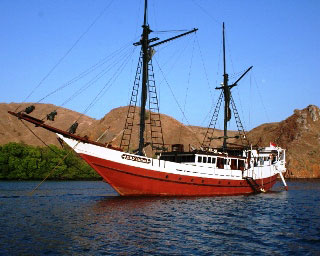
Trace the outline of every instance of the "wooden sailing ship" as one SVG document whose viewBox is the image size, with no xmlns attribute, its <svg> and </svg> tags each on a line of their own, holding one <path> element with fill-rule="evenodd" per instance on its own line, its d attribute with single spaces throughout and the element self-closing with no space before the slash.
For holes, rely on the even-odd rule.
<svg viewBox="0 0 320 256">
<path fill-rule="evenodd" d="M 283 174 L 286 170 L 285 165 L 285 149 L 272 145 L 261 148 L 253 148 L 248 141 L 232 97 L 231 90 L 250 71 L 251 67 L 240 76 L 233 84 L 229 85 L 228 75 L 226 71 L 224 24 L 223 28 L 223 45 L 224 77 L 222 85 L 216 89 L 221 91 L 215 110 L 204 139 L 200 148 L 185 150 L 182 144 L 170 145 L 169 149 L 164 143 L 156 91 L 154 84 L 150 79 L 150 72 L 152 72 L 152 54 L 153 48 L 159 45 L 197 31 L 197 28 L 177 36 L 158 42 L 159 38 L 149 38 L 152 31 L 148 25 L 147 16 L 147 0 L 145 0 L 143 30 L 141 40 L 133 45 L 141 47 L 141 53 L 137 70 L 138 77 L 135 81 L 120 146 L 114 147 L 108 144 L 103 144 L 75 134 L 77 126 L 77 122 L 67 131 L 46 124 L 44 120 L 36 119 L 30 115 L 34 108 L 30 107 L 20 112 L 9 112 L 10 114 L 57 134 L 58 138 L 65 142 L 76 152 L 108 183 L 122 196 L 205 196 L 228 195 L 239 195 L 264 192 L 270 190 L 276 182 L 279 174 L 285 186 Z M 139 127 L 139 148 L 134 152 L 130 152 L 130 146 L 140 80 L 141 80 L 141 105 Z M 212 148 L 210 143 L 214 140 L 213 133 L 222 102 L 224 102 L 224 135 L 217 139 L 223 139 L 223 145 L 219 148 Z M 146 106 L 149 96 L 149 110 L 153 110 L 150 117 L 152 142 L 145 141 Z M 228 136 L 228 122 L 231 117 L 232 108 L 238 127 L 239 135 L 232 137 Z M 230 147 L 227 141 L 232 138 L 236 138 L 244 144 Z M 155 153 L 156 157 L 146 157 L 144 148 L 150 146 Z"/>
</svg>

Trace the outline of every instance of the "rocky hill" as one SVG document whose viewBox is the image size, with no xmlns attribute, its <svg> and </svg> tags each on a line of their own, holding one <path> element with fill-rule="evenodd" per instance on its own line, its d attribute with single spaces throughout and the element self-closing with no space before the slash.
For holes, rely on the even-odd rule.
<svg viewBox="0 0 320 256">
<path fill-rule="evenodd" d="M 20 111 L 31 105 L 31 103 L 20 104 L 12 103 L 8 104 L 4 103 L 0 103 L 0 144 L 5 144 L 9 142 L 17 142 L 39 146 L 44 146 L 43 142 L 31 133 L 33 132 L 40 138 L 45 141 L 46 144 L 53 144 L 58 145 L 56 135 L 43 129 L 37 128 L 27 122 L 19 120 L 14 116 L 8 114 L 8 111 L 16 112 L 16 110 Z M 58 115 L 56 117 L 54 123 L 51 121 L 47 121 L 47 124 L 66 130 L 80 117 L 79 113 L 63 108 L 57 108 L 56 106 L 49 104 L 33 104 L 36 108 L 32 114 L 33 117 L 46 120 L 46 115 L 53 111 L 58 109 Z M 94 123 L 99 121 L 86 116 L 81 116 L 79 123 L 79 132 L 82 132 L 86 130 Z"/>
<path fill-rule="evenodd" d="M 249 140 L 254 144 L 261 145 L 268 145 L 271 141 L 282 147 L 287 149 L 287 167 L 288 171 L 286 175 L 287 177 L 298 178 L 320 178 L 320 111 L 318 107 L 310 104 L 308 107 L 302 110 L 295 110 L 293 115 L 281 122 L 265 124 L 259 126 L 251 130 L 248 134 Z"/>
<path fill-rule="evenodd" d="M 320 111 L 318 107 L 311 105 L 302 110 L 295 110 L 293 115 L 281 122 L 264 124 L 248 132 L 248 138 L 253 145 L 267 146 L 271 142 L 278 143 L 276 144 L 287 149 L 287 164 L 288 170 L 287 177 L 306 178 L 320 178 Z M 87 135 L 90 139 L 105 143 L 112 141 L 113 146 L 119 146 L 127 112 L 129 107 L 121 107 L 114 109 L 107 114 L 100 120 L 96 120 L 73 111 L 48 104 L 34 104 L 36 108 L 32 115 L 37 118 L 41 119 L 45 118 L 47 114 L 57 109 L 59 110 L 54 122 L 50 121 L 45 121 L 50 125 L 66 130 L 77 120 L 79 124 L 77 134 L 82 135 Z M 58 145 L 58 142 L 54 134 L 43 129 L 37 128 L 12 116 L 7 113 L 9 111 L 15 111 L 20 106 L 19 110 L 23 110 L 30 104 L 2 103 L 0 107 L 0 144 L 4 144 L 10 142 L 19 142 L 33 145 L 44 146 L 44 143 Z M 177 143 L 184 144 L 185 148 L 189 149 L 189 146 L 198 147 L 202 141 L 206 132 L 206 128 L 193 126 L 186 126 L 169 116 L 165 115 L 161 115 L 161 120 L 164 133 L 164 139 L 166 144 L 173 144 Z M 138 109 L 136 113 L 135 124 L 132 140 L 132 148 L 138 148 Z M 221 136 L 223 131 L 216 130 L 214 136 Z M 214 146 L 219 146 L 220 141 L 216 141 Z M 147 138 L 151 132 L 147 130 Z M 236 134 L 232 130 L 230 134 Z"/>
<path fill-rule="evenodd" d="M 127 112 L 129 107 L 121 107 L 113 109 L 100 120 L 96 120 L 87 116 L 84 116 L 76 112 L 49 104 L 33 104 L 36 108 L 32 114 L 33 117 L 45 120 L 47 124 L 61 129 L 66 130 L 78 119 L 79 127 L 76 133 L 83 136 L 86 135 L 93 140 L 98 140 L 102 143 L 106 143 L 112 141 L 113 146 L 119 146 Z M 20 111 L 31 105 L 31 103 L 22 104 L 22 105 L 14 103 L 8 104 L 2 103 L 0 106 L 0 144 L 4 144 L 10 142 L 19 142 L 32 145 L 44 146 L 43 142 L 36 137 L 33 133 L 44 140 L 48 144 L 60 145 L 57 140 L 55 134 L 39 128 L 35 127 L 24 121 L 19 120 L 15 117 L 9 114 L 8 111 L 15 112 L 18 106 Z M 169 116 L 161 114 L 161 121 L 164 134 L 164 141 L 169 144 L 173 144 L 178 143 L 183 144 L 187 149 L 189 146 L 199 147 L 206 132 L 206 128 L 193 126 L 186 126 Z M 135 123 L 132 138 L 132 148 L 138 148 L 139 108 L 137 107 L 135 118 Z M 46 115 L 57 109 L 58 114 L 53 122 L 46 120 Z M 221 136 L 223 131 L 216 130 L 214 136 Z M 150 137 L 150 130 L 146 128 L 147 138 Z M 232 131 L 229 133 L 233 134 L 236 132 Z M 220 142 L 215 142 L 217 146 Z"/>
</svg>

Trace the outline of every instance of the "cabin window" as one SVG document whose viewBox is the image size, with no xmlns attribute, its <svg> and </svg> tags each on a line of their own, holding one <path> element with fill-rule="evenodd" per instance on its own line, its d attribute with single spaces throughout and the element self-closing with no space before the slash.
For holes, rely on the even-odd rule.
<svg viewBox="0 0 320 256">
<path fill-rule="evenodd" d="M 264 162 L 263 157 L 259 157 L 259 165 L 264 165 Z"/>
<path fill-rule="evenodd" d="M 216 158 L 212 158 L 212 164 L 215 164 L 216 160 Z"/>
<path fill-rule="evenodd" d="M 198 156 L 198 162 L 201 163 L 202 163 L 202 157 L 200 156 Z"/>
<path fill-rule="evenodd" d="M 223 158 L 219 158 L 218 156 L 217 161 L 217 167 L 221 169 L 225 168 L 224 167 L 224 165 L 225 159 Z"/>
<path fill-rule="evenodd" d="M 238 166 L 240 170 L 244 170 L 244 165 L 245 167 L 244 162 L 244 160 L 239 160 L 238 162 Z"/>
<path fill-rule="evenodd" d="M 189 162 L 194 162 L 195 160 L 195 156 L 193 155 L 178 155 L 177 157 L 177 161 L 178 163 Z"/>
<path fill-rule="evenodd" d="M 173 156 L 161 156 L 160 159 L 161 160 L 169 161 L 174 162 L 175 161 L 175 157 Z"/>
<path fill-rule="evenodd" d="M 208 157 L 208 163 L 211 163 L 211 157 Z"/>
<path fill-rule="evenodd" d="M 284 160 L 285 156 L 283 152 L 281 152 L 279 158 L 280 160 Z M 276 159 L 276 156 L 273 157 Z"/>
<path fill-rule="evenodd" d="M 207 157 L 203 157 L 203 163 L 207 163 Z"/>
<path fill-rule="evenodd" d="M 231 159 L 231 169 L 234 170 L 238 169 L 237 166 L 237 159 Z"/>
<path fill-rule="evenodd" d="M 187 156 L 186 157 L 186 162 L 195 162 L 195 155 L 189 155 Z"/>
</svg>

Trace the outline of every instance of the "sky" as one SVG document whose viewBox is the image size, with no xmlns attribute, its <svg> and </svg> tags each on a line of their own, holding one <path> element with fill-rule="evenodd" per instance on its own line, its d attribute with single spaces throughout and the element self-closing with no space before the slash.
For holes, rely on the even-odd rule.
<svg viewBox="0 0 320 256">
<path fill-rule="evenodd" d="M 148 9 L 148 23 L 153 31 L 149 37 L 158 37 L 162 40 L 195 28 L 200 29 L 195 33 L 154 48 L 155 54 L 152 59 L 157 90 L 160 103 L 160 112 L 171 116 L 187 125 L 208 126 L 220 92 L 214 89 L 223 81 L 222 46 L 222 21 L 226 24 L 226 68 L 232 84 L 249 66 L 254 68 L 231 91 L 245 130 L 249 130 L 264 123 L 281 121 L 292 115 L 295 109 L 302 109 L 311 104 L 320 106 L 320 84 L 318 80 L 320 52 L 320 0 L 241 0 L 149 0 Z M 143 0 L 27 0 L 0 0 L 1 39 L 0 44 L 0 85 L 1 89 L 0 102 L 35 102 L 50 103 L 80 112 L 97 119 L 101 118 L 113 108 L 128 105 L 134 81 L 140 48 L 132 45 L 140 39 L 143 16 Z M 223 128 L 222 107 L 216 128 Z M 231 121 L 229 125 L 230 129 L 236 129 L 235 121 Z"/>
</svg>

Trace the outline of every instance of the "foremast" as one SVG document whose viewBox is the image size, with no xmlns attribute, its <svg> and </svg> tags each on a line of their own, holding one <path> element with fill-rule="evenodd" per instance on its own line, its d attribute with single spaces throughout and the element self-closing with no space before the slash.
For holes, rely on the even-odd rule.
<svg viewBox="0 0 320 256">
<path fill-rule="evenodd" d="M 142 82 L 141 97 L 140 123 L 139 142 L 138 154 L 143 156 L 143 150 L 145 142 L 144 142 L 145 120 L 145 110 L 147 98 L 147 94 L 148 72 L 148 65 L 150 58 L 148 53 L 149 51 L 149 35 L 151 31 L 148 24 L 147 23 L 147 7 L 148 1 L 146 0 L 145 1 L 144 16 L 143 31 L 142 35 L 141 44 L 143 56 Z"/>
<path fill-rule="evenodd" d="M 148 21 L 148 2 L 149 1 L 145 0 L 144 7 L 144 21 L 142 26 L 143 30 L 142 35 L 140 42 L 134 43 L 135 46 L 141 45 L 142 53 L 142 79 L 141 98 L 140 115 L 140 119 L 139 126 L 140 124 L 139 136 L 139 140 L 138 155 L 144 155 L 144 148 L 147 144 L 144 137 L 146 122 L 146 106 L 148 95 L 148 90 L 149 68 L 148 70 L 149 63 L 152 57 L 153 46 L 154 47 L 172 40 L 179 38 L 188 34 L 196 32 L 198 29 L 194 28 L 194 29 L 184 33 L 167 39 L 150 45 L 150 43 L 159 40 L 159 38 L 153 38 L 149 39 L 149 36 L 152 31 L 149 26 Z"/>
</svg>

